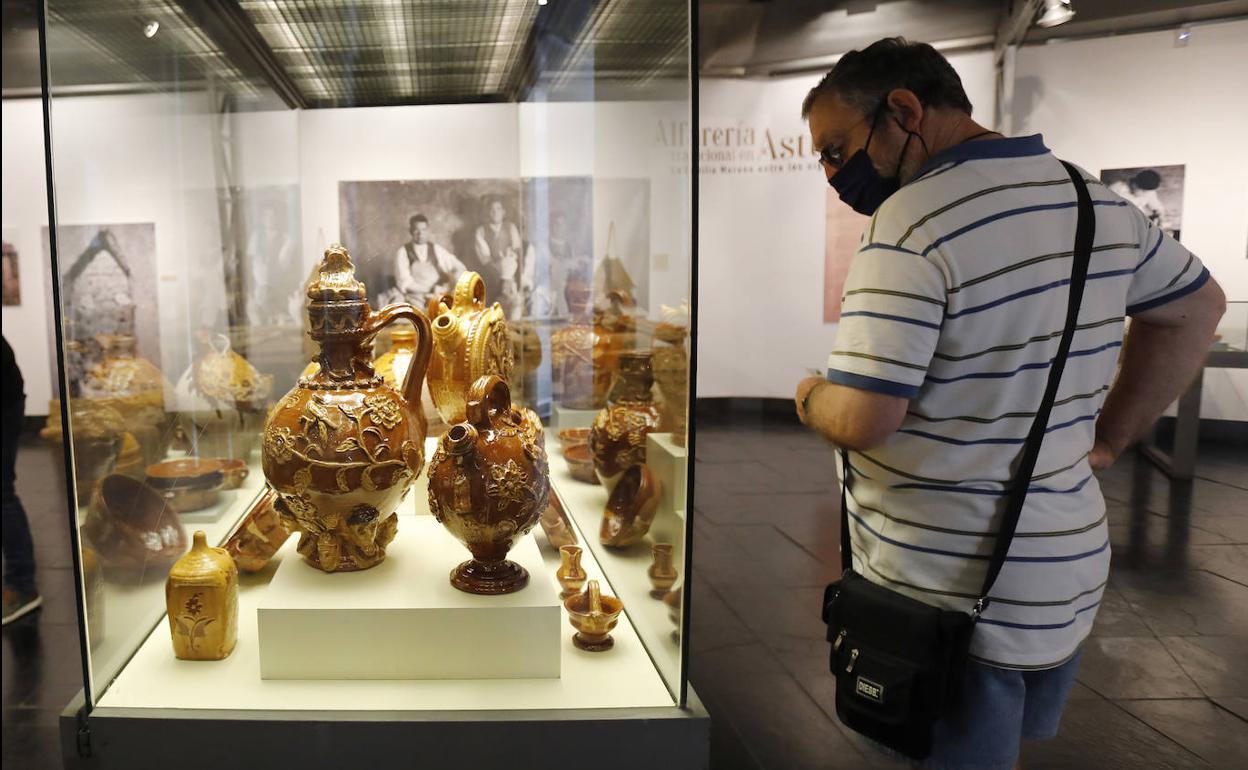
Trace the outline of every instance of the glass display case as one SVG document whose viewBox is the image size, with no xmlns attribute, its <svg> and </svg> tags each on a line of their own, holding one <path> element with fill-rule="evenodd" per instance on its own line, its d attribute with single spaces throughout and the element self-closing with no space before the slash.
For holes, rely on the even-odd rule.
<svg viewBox="0 0 1248 770">
<path fill-rule="evenodd" d="M 689 412 L 694 242 L 689 4 L 661 1 L 300 2 L 137 0 L 109 5 L 47 0 L 41 21 L 51 227 L 45 233 L 61 394 L 42 436 L 66 460 L 81 599 L 84 689 L 62 718 L 66 765 L 90 755 L 93 767 L 142 767 L 168 755 L 193 768 L 246 758 L 245 765 L 358 766 L 419 749 L 422 767 L 522 765 L 539 750 L 594 759 L 595 766 L 705 766 L 709 723 L 687 684 L 691 516 Z"/>
</svg>

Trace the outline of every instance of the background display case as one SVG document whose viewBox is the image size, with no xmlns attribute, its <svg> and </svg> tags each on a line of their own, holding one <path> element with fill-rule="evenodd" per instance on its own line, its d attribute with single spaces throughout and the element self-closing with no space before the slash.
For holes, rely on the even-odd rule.
<svg viewBox="0 0 1248 770">
<path fill-rule="evenodd" d="M 359 766 L 416 751 L 420 767 L 530 767 L 532 757 L 605 767 L 705 765 L 709 723 L 687 684 L 691 490 L 688 403 L 694 345 L 689 5 L 658 0 L 409 2 L 191 2 L 144 0 L 108 5 L 48 0 L 42 20 L 50 227 L 44 232 L 61 394 L 42 436 L 67 462 L 81 601 L 84 689 L 61 720 L 66 763 L 93 767 L 202 766 Z M 460 564 L 472 555 L 491 568 L 500 541 L 529 581 L 477 574 L 465 591 Z M 492 465 L 463 447 L 496 434 L 527 448 Z M 516 512 L 527 494 L 539 515 L 485 515 L 485 502 Z M 197 532 L 224 557 L 186 559 Z M 494 372 L 508 387 L 467 392 L 478 374 Z M 462 471 L 430 494 L 432 467 Z M 473 351 L 464 371 L 452 376 L 454 350 Z M 506 334 L 485 318 L 496 302 Z M 490 596 L 474 591 L 487 584 L 516 590 Z M 621 605 L 605 651 L 602 628 Z M 330 498 L 351 504 L 327 514 Z"/>
</svg>

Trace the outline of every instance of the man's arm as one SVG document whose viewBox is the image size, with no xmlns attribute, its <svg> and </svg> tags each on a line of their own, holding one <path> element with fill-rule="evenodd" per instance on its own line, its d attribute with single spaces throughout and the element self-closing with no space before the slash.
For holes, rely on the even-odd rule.
<svg viewBox="0 0 1248 770">
<path fill-rule="evenodd" d="M 1120 369 L 1097 421 L 1095 445 L 1088 459 L 1095 470 L 1109 467 L 1124 450 L 1142 436 L 1162 414 L 1166 407 L 1182 394 L 1203 366 L 1218 322 L 1226 308 L 1225 294 L 1211 277 L 1200 289 L 1166 304 L 1134 314 L 1124 346 Z"/>
<path fill-rule="evenodd" d="M 818 377 L 809 377 L 799 383 L 796 395 L 798 414 L 803 423 L 815 430 L 839 447 L 856 451 L 864 451 L 880 445 L 899 428 L 906 414 L 909 400 L 903 397 L 882 394 L 833 383 Z"/>
<path fill-rule="evenodd" d="M 411 276 L 406 249 L 406 247 L 400 247 L 396 253 L 395 258 L 395 285 L 402 292 L 406 293 L 410 292 L 414 293 L 420 290 L 415 286 Z"/>
</svg>

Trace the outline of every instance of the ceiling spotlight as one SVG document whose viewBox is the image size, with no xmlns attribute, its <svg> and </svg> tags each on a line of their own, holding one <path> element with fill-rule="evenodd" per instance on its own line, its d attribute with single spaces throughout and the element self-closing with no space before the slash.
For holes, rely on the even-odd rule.
<svg viewBox="0 0 1248 770">
<path fill-rule="evenodd" d="M 548 4 L 548 0 L 537 0 L 537 4 L 540 6 L 545 6 Z"/>
<path fill-rule="evenodd" d="M 1044 0 L 1042 13 L 1036 22 L 1038 26 L 1047 28 L 1057 26 L 1068 22 L 1075 14 L 1070 0 Z"/>
<path fill-rule="evenodd" d="M 1191 28 L 1187 25 L 1183 25 L 1176 30 L 1175 39 L 1175 47 L 1182 47 L 1186 46 L 1191 36 Z"/>
<path fill-rule="evenodd" d="M 144 26 L 143 33 L 146 38 L 151 39 L 156 35 L 159 29 L 160 25 L 158 21 L 153 20 L 149 22 Z"/>
</svg>

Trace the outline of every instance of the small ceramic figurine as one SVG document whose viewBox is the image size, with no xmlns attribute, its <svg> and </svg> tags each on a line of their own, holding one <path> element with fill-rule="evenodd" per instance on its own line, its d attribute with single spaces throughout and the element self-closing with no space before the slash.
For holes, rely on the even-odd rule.
<svg viewBox="0 0 1248 770">
<path fill-rule="evenodd" d="M 620 358 L 620 371 L 608 401 L 608 406 L 596 415 L 587 443 L 593 458 L 595 471 L 601 482 L 610 493 L 624 471 L 631 467 L 645 463 L 647 435 L 660 429 L 661 415 L 652 398 L 653 376 L 651 370 L 651 355 L 647 352 L 622 354 Z"/>
<path fill-rule="evenodd" d="M 355 278 L 353 261 L 342 246 L 331 246 L 325 253 L 317 278 L 308 288 L 310 337 L 320 346 L 316 372 L 301 378 L 270 413 L 262 439 L 262 467 L 267 480 L 283 501 L 279 508 L 290 528 L 301 531 L 298 551 L 312 565 L 327 572 L 364 570 L 381 563 L 398 527 L 396 508 L 423 467 L 426 424 L 420 405 L 421 385 L 432 348 L 429 322 L 423 312 L 406 304 L 394 304 L 375 312 L 369 305 L 364 284 Z M 399 391 L 389 386 L 372 368 L 372 340 L 382 329 L 397 321 L 409 321 L 419 333 L 420 342 Z"/>
<path fill-rule="evenodd" d="M 581 566 L 582 549 L 575 545 L 565 545 L 560 547 L 561 565 L 557 571 L 556 576 L 562 588 L 560 598 L 564 600 L 576 594 L 580 593 L 587 579 L 587 574 Z"/>
<path fill-rule="evenodd" d="M 203 530 L 194 532 L 192 549 L 174 564 L 170 571 L 166 585 L 167 610 L 175 655 L 182 660 L 222 660 L 235 648 L 238 626 L 238 574 L 234 563 L 224 549 L 208 547 Z"/>
<path fill-rule="evenodd" d="M 609 651 L 615 644 L 610 632 L 617 625 L 619 616 L 623 609 L 623 603 L 616 597 L 602 595 L 597 580 L 590 580 L 586 592 L 566 598 L 563 605 L 569 616 L 570 623 L 577 631 L 573 638 L 574 645 L 580 649 L 591 652 Z"/>
<path fill-rule="evenodd" d="M 548 465 L 544 449 L 515 417 L 507 384 L 496 375 L 480 377 L 470 390 L 466 421 L 452 426 L 440 439 L 429 469 L 429 505 L 434 517 L 470 550 L 474 558 L 457 566 L 451 573 L 451 584 L 463 591 L 480 594 L 502 594 L 519 590 L 528 584 L 528 571 L 505 557 L 515 541 L 531 529 L 547 506 L 549 490 Z"/>
<path fill-rule="evenodd" d="M 652 547 L 653 561 L 647 572 L 649 578 L 653 588 L 650 592 L 651 597 L 657 599 L 663 599 L 677 580 L 678 574 L 673 563 L 673 546 L 669 543 L 655 543 Z"/>
</svg>

